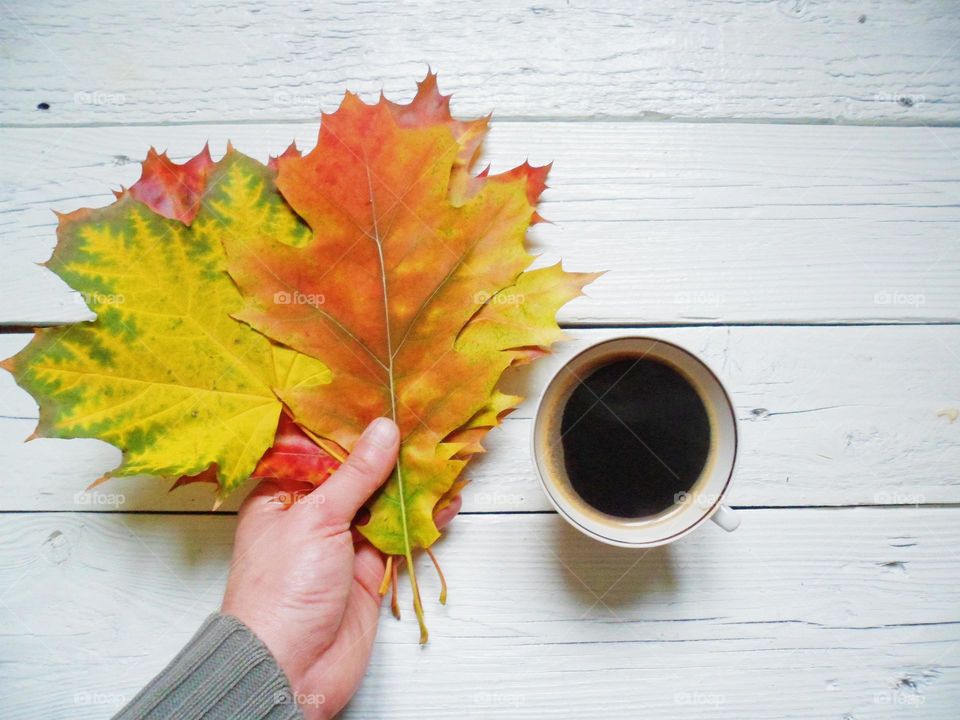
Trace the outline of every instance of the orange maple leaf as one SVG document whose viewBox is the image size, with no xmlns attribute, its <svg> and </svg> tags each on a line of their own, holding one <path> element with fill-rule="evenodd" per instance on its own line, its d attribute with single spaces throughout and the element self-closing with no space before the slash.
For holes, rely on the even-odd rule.
<svg viewBox="0 0 960 720">
<path fill-rule="evenodd" d="M 333 373 L 328 386 L 277 389 L 296 422 L 320 438 L 349 451 L 366 425 L 377 416 L 392 416 L 402 431 L 400 458 L 390 481 L 370 504 L 371 518 L 360 531 L 383 552 L 407 560 L 422 642 L 427 637 L 412 555 L 415 548 L 428 548 L 440 535 L 433 521 L 433 510 L 458 490 L 457 479 L 470 456 L 481 449 L 480 440 L 521 398 L 497 392 L 496 384 L 509 365 L 531 361 L 563 336 L 555 321 L 556 311 L 597 275 L 565 272 L 558 266 L 527 271 L 534 258 L 524 248 L 526 229 L 539 219 L 536 208 L 549 168 L 525 164 L 501 174 L 472 173 L 489 120 L 458 121 L 449 114 L 449 99 L 438 93 L 435 76 L 428 75 L 411 104 L 401 106 L 384 99 L 370 106 L 348 92 L 337 112 L 323 116 L 317 147 L 304 157 L 292 151 L 278 159 L 277 189 L 314 233 L 305 245 L 296 247 L 266 236 L 240 243 L 225 237 L 229 271 L 245 296 L 245 307 L 235 315 L 278 343 L 322 361 Z"/>
</svg>

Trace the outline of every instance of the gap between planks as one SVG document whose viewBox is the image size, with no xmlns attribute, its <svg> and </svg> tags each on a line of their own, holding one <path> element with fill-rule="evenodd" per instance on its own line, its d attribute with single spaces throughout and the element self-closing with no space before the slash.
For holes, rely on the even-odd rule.
<svg viewBox="0 0 960 720">
<path fill-rule="evenodd" d="M 799 117 L 789 118 L 757 117 L 730 117 L 700 118 L 688 116 L 673 116 L 651 112 L 635 114 L 595 116 L 587 115 L 519 115 L 501 116 L 494 113 L 493 120 L 497 123 L 664 123 L 711 125 L 766 125 L 803 126 L 818 125 L 855 127 L 928 128 L 960 128 L 960 120 L 946 120 L 926 122 L 921 120 L 903 119 L 863 120 L 836 118 Z M 183 127 L 224 125 L 253 126 L 279 124 L 300 125 L 319 125 L 319 117 L 291 118 L 277 116 L 268 118 L 226 120 L 221 119 L 170 121 L 94 122 L 70 123 L 0 123 L 0 129 L 103 129 L 133 127 Z"/>
</svg>

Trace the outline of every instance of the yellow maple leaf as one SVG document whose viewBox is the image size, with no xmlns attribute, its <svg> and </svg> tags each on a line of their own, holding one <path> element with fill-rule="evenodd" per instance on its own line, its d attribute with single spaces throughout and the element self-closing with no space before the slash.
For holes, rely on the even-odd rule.
<svg viewBox="0 0 960 720">
<path fill-rule="evenodd" d="M 218 164 L 194 162 L 204 173 L 195 208 L 181 201 L 176 214 L 191 220 L 190 224 L 158 214 L 128 191 L 104 209 L 85 209 L 60 216 L 57 247 L 47 265 L 77 291 L 98 317 L 92 322 L 39 330 L 26 348 L 2 364 L 40 404 L 40 420 L 34 436 L 99 438 L 123 450 L 122 463 L 104 477 L 136 475 L 193 475 L 213 466 L 224 493 L 246 480 L 274 439 L 282 406 L 275 390 L 287 388 L 307 390 L 330 381 L 323 363 L 274 344 L 229 314 L 241 307 L 241 295 L 226 272 L 222 241 L 227 235 L 236 243 L 250 242 L 264 233 L 293 245 L 306 239 L 306 228 L 276 193 L 271 169 L 231 149 Z M 160 162 L 154 152 L 149 162 Z"/>
</svg>

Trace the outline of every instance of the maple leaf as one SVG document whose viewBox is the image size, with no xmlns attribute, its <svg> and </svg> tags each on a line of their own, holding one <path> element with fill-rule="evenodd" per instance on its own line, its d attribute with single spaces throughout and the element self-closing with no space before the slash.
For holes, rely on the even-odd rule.
<svg viewBox="0 0 960 720">
<path fill-rule="evenodd" d="M 282 407 L 276 389 L 308 389 L 330 381 L 323 363 L 277 345 L 229 315 L 241 306 L 241 295 L 226 272 L 222 238 L 229 235 L 238 244 L 264 234 L 295 245 L 308 239 L 308 231 L 275 191 L 273 170 L 229 148 L 223 160 L 212 164 L 207 149 L 182 166 L 151 150 L 141 180 L 105 209 L 84 209 L 60 216 L 57 247 L 47 265 L 76 290 L 98 317 L 95 321 L 37 331 L 29 346 L 2 364 L 40 405 L 40 420 L 34 436 L 99 438 L 123 450 L 122 464 L 103 477 L 150 474 L 192 476 L 211 467 L 224 493 L 236 487 L 262 463 L 278 463 L 279 455 L 262 458 L 275 439 Z"/>
<path fill-rule="evenodd" d="M 272 446 L 265 452 L 250 475 L 250 479 L 271 479 L 277 481 L 280 487 L 291 492 L 312 488 L 324 482 L 340 463 L 312 440 L 286 413 L 282 412 Z M 179 477 L 170 490 L 198 482 L 218 485 L 216 464 L 198 474 Z"/>
<path fill-rule="evenodd" d="M 206 189 L 209 174 L 214 165 L 209 152 L 209 146 L 205 146 L 201 152 L 183 164 L 177 164 L 170 160 L 166 153 L 159 153 L 151 147 L 143 163 L 141 177 L 127 192 L 148 206 L 155 212 L 167 218 L 180 220 L 186 224 L 190 224 L 199 210 L 203 195 Z"/>
<path fill-rule="evenodd" d="M 528 226 L 539 219 L 535 209 L 549 169 L 524 164 L 506 173 L 470 175 L 487 127 L 487 120 L 459 121 L 451 118 L 447 98 L 439 94 L 434 76 L 429 74 L 408 106 L 384 100 L 370 106 L 348 92 L 336 113 L 323 115 L 317 147 L 304 157 L 294 153 L 278 159 L 277 188 L 313 232 L 310 241 L 296 248 L 262 234 L 245 243 L 225 238 L 229 270 L 246 299 L 236 316 L 279 343 L 324 362 L 333 373 L 330 384 L 308 388 L 278 388 L 277 392 L 302 427 L 349 452 L 365 426 L 377 416 L 392 416 L 402 431 L 400 458 L 389 482 L 370 504 L 370 521 L 359 529 L 381 551 L 406 560 L 423 643 L 427 636 L 412 555 L 415 548 L 429 548 L 439 534 L 432 517 L 435 507 L 447 501 L 468 458 L 480 450 L 480 440 L 520 399 L 496 391 L 496 384 L 508 366 L 537 358 L 562 336 L 554 318 L 557 310 L 597 275 L 563 272 L 559 266 L 526 272 L 533 258 L 523 247 Z"/>
</svg>

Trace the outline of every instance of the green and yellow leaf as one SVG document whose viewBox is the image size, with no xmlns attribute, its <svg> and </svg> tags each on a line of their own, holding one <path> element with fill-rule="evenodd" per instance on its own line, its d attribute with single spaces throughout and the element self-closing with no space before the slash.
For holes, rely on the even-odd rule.
<svg viewBox="0 0 960 720">
<path fill-rule="evenodd" d="M 276 193 L 271 170 L 231 149 L 221 161 L 210 166 L 197 161 L 205 176 L 204 189 L 190 215 L 191 224 L 160 215 L 130 192 L 122 193 L 116 203 L 102 209 L 84 209 L 60 217 L 58 244 L 47 265 L 80 294 L 98 317 L 92 322 L 37 331 L 30 345 L 3 364 L 40 404 L 40 420 L 35 436 L 99 438 L 123 450 L 123 461 L 107 475 L 194 475 L 215 464 L 219 485 L 227 492 L 246 479 L 273 442 L 282 406 L 274 390 L 289 388 L 305 391 L 329 382 L 329 371 L 318 361 L 272 345 L 266 338 L 230 316 L 243 304 L 239 291 L 226 273 L 222 241 L 227 236 L 234 243 L 255 242 L 261 234 L 295 245 L 309 237 L 305 227 Z M 165 208 L 181 218 L 188 201 Z M 152 195 L 145 200 L 163 205 Z"/>
</svg>

